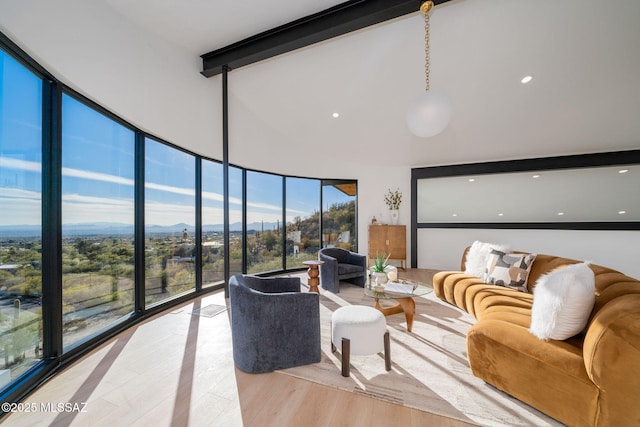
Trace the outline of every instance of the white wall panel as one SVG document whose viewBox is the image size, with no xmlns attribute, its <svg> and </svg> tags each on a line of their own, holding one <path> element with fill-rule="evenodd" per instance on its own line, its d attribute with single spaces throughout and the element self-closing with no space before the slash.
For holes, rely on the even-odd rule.
<svg viewBox="0 0 640 427">
<path fill-rule="evenodd" d="M 459 269 L 463 249 L 477 240 L 495 243 L 505 243 L 510 245 L 512 249 L 535 253 L 541 253 L 581 260 L 585 260 L 618 270 L 632 277 L 640 278 L 640 264 L 637 259 L 637 254 L 640 248 L 640 231 L 595 231 L 573 230 L 499 230 L 477 229 L 418 229 L 418 267 L 448 270 Z"/>
</svg>

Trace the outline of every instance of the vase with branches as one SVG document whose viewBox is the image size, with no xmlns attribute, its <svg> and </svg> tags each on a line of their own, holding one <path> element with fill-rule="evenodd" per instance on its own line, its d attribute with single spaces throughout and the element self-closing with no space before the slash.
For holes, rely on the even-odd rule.
<svg viewBox="0 0 640 427">
<path fill-rule="evenodd" d="M 393 225 L 398 223 L 399 213 L 399 208 L 402 201 L 402 193 L 397 189 L 393 192 L 390 188 L 384 198 L 386 204 L 390 210 Z"/>
</svg>

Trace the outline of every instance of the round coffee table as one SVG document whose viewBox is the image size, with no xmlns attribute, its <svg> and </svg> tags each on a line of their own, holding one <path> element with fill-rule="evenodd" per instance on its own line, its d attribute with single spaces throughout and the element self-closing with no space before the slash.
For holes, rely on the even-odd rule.
<svg viewBox="0 0 640 427">
<path fill-rule="evenodd" d="M 432 286 L 422 283 L 405 279 L 401 279 L 396 282 L 412 286 L 411 293 L 400 293 L 385 291 L 385 286 L 366 285 L 364 291 L 365 295 L 375 299 L 375 307 L 386 316 L 404 312 L 407 323 L 407 331 L 411 333 L 415 309 L 415 301 L 412 297 L 425 295 L 433 291 Z M 382 307 L 379 300 L 396 300 L 396 304 L 388 307 Z"/>
</svg>

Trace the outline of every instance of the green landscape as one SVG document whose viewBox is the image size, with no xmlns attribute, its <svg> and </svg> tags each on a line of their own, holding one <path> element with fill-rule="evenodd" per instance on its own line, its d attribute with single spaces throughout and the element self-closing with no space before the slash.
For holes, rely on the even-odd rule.
<svg viewBox="0 0 640 427">
<path fill-rule="evenodd" d="M 62 242 L 62 255 L 63 345 L 67 347 L 106 328 L 134 310 L 134 236 L 93 235 L 64 236 Z M 15 378 L 39 359 L 42 351 L 42 289 L 46 284 L 41 275 L 42 242 L 39 237 L 0 238 L 0 362 Z M 323 214 L 323 234 L 320 233 L 320 213 L 316 211 L 307 218 L 296 217 L 284 230 L 281 226 L 265 230 L 248 230 L 246 237 L 247 273 L 256 273 L 282 270 L 283 250 L 287 269 L 303 268 L 303 261 L 316 258 L 321 244 L 355 250 L 355 201 L 330 206 Z M 171 233 L 148 234 L 145 243 L 145 298 L 147 306 L 195 289 L 195 239 L 181 230 Z M 223 236 L 221 232 L 209 231 L 202 235 L 203 249 L 202 258 L 203 286 L 221 283 L 224 277 L 224 255 Z M 230 233 L 230 274 L 240 273 L 242 269 L 242 232 L 234 231 Z M 341 236 L 351 236 L 347 241 L 340 241 Z"/>
</svg>

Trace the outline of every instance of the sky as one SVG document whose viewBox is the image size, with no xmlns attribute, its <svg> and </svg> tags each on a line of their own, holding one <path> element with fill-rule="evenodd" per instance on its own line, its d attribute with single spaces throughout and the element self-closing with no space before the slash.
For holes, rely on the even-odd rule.
<svg viewBox="0 0 640 427">
<path fill-rule="evenodd" d="M 133 224 L 134 210 L 135 132 L 66 94 L 62 101 L 62 206 L 63 224 L 110 222 Z M 41 80 L 0 50 L 0 225 L 39 225 L 41 221 L 41 161 L 42 85 Z M 145 220 L 147 225 L 171 225 L 182 223 L 193 225 L 195 221 L 195 156 L 151 139 L 145 139 Z M 282 221 L 282 176 L 252 171 L 247 171 L 247 223 Z M 287 177 L 287 222 L 298 216 L 305 218 L 320 209 L 320 180 Z M 222 164 L 203 159 L 203 224 L 219 224 L 223 223 Z M 230 172 L 230 217 L 232 223 L 242 220 L 241 170 L 231 167 Z M 332 187 L 326 187 L 324 204 L 342 203 L 352 199 Z"/>
</svg>

